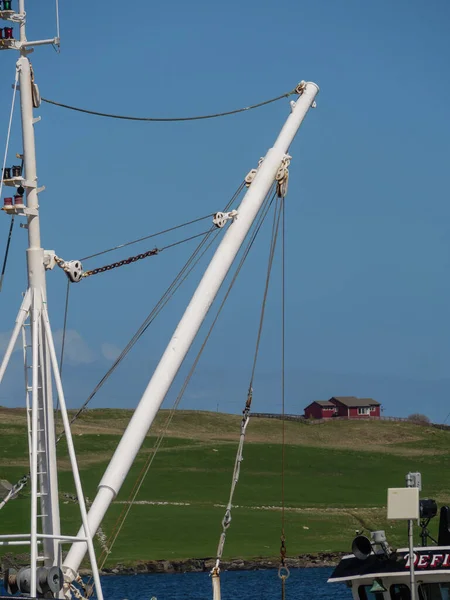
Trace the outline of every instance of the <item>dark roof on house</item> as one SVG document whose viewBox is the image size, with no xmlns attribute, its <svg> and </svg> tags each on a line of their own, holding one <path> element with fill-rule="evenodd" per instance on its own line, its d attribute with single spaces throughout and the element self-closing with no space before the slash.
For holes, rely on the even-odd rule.
<svg viewBox="0 0 450 600">
<path fill-rule="evenodd" d="M 358 400 L 366 402 L 370 405 L 381 406 L 381 403 L 380 403 L 376 401 L 372 398 L 361 398 Z"/>
<path fill-rule="evenodd" d="M 322 407 L 335 407 L 334 403 L 333 403 L 330 401 L 314 401 L 314 402 Z"/>
<path fill-rule="evenodd" d="M 376 406 L 380 406 L 380 403 L 371 398 L 359 398 L 352 396 L 344 397 L 336 396 L 332 398 L 338 401 L 342 404 L 348 407 L 361 407 Z"/>
</svg>

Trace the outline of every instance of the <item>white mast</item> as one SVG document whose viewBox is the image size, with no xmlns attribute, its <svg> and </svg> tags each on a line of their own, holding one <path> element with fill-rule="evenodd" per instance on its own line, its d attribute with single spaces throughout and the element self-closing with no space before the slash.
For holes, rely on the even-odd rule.
<svg viewBox="0 0 450 600">
<path fill-rule="evenodd" d="M 13 204 L 5 202 L 4 211 L 9 214 L 25 217 L 29 243 L 27 251 L 28 287 L 17 318 L 14 330 L 0 368 L 0 383 L 3 377 L 21 329 L 24 333 L 24 356 L 27 357 L 27 348 L 31 347 L 31 364 L 26 366 L 26 373 L 31 373 L 31 386 L 26 374 L 26 389 L 28 416 L 31 490 L 31 516 L 29 533 L 9 535 L 0 535 L 0 545 L 12 544 L 30 546 L 30 567 L 16 576 L 15 583 L 21 593 L 36 597 L 37 587 L 46 587 L 48 592 L 59 595 L 61 591 L 61 543 L 78 539 L 87 542 L 99 600 L 102 596 L 92 539 L 90 535 L 84 498 L 81 486 L 51 331 L 48 319 L 46 291 L 46 268 L 52 268 L 54 253 L 44 251 L 41 247 L 38 194 L 37 179 L 34 125 L 41 118 L 33 119 L 33 107 L 40 104 L 38 91 L 27 55 L 33 51 L 31 47 L 48 44 L 59 44 L 59 38 L 29 42 L 26 37 L 26 16 L 24 0 L 18 0 L 18 12 L 13 11 L 8 2 L 8 10 L 0 11 L 0 18 L 19 24 L 20 34 L 19 40 L 14 39 L 11 31 L 7 38 L 1 40 L 0 49 L 14 49 L 21 53 L 16 65 L 19 83 L 22 130 L 24 175 L 14 173 L 12 178 L 5 179 L 2 172 L 3 185 L 18 188 Z M 60 525 L 52 385 L 52 371 L 54 376 L 61 407 L 61 411 L 82 519 L 87 535 L 80 538 L 61 536 Z M 28 318 L 31 329 L 31 344 L 27 343 L 26 328 Z M 37 578 L 38 564 L 46 568 L 41 569 Z M 28 401 L 31 393 L 31 407 Z M 25 204 L 22 197 L 25 192 Z"/>
<path fill-rule="evenodd" d="M 54 535 L 60 535 L 60 524 L 53 411 L 53 404 L 46 339 L 34 341 L 34 337 L 39 335 L 37 329 L 32 329 L 32 338 L 33 354 L 31 367 L 32 371 L 32 426 L 31 431 L 32 447 L 30 455 L 31 459 L 31 488 L 37 492 L 39 480 L 40 505 L 43 532 Z M 39 295 L 46 301 L 46 279 L 40 237 L 40 230 L 34 131 L 33 107 L 31 73 L 30 63 L 27 57 L 29 51 L 25 47 L 20 50 L 21 55 L 16 65 L 19 75 L 20 97 L 23 145 L 23 164 L 26 175 L 26 181 L 23 185 L 26 191 L 26 202 L 28 210 L 27 221 L 29 247 L 27 251 L 28 275 L 28 285 L 31 292 L 30 301 L 36 302 L 35 311 L 31 310 L 30 317 L 32 324 L 36 324 L 36 319 L 40 309 Z M 48 539 L 43 542 L 44 546 L 45 566 L 60 565 L 60 554 L 57 544 L 54 540 Z M 26 20 L 24 0 L 19 0 L 20 30 L 20 43 L 26 44 Z M 37 493 L 32 495 L 31 533 L 33 538 L 36 531 L 38 517 L 37 506 Z M 35 560 L 36 544 L 31 544 L 32 564 Z M 44 362 L 37 368 L 41 357 Z M 42 354 L 39 358 L 39 348 Z"/>
<path fill-rule="evenodd" d="M 239 207 L 237 217 L 230 226 L 209 265 L 166 349 L 140 401 L 99 485 L 99 489 L 88 515 L 89 526 L 92 533 L 97 530 L 109 506 L 116 496 L 175 377 L 250 228 L 256 217 L 295 136 L 305 116 L 312 105 L 319 90 L 316 84 L 302 82 L 297 90 L 301 95 L 297 102 L 291 102 L 292 111 L 273 146 L 268 152 Z M 65 578 L 74 578 L 86 552 L 86 543 L 74 543 L 64 562 Z M 81 528 L 78 535 L 83 538 L 85 529 Z"/>
</svg>

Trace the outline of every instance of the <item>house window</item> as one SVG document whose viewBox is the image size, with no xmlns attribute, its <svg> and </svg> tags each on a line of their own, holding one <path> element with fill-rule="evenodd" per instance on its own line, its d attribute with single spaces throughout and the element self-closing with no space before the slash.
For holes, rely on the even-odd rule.
<svg viewBox="0 0 450 600">
<path fill-rule="evenodd" d="M 358 410 L 358 415 L 368 415 L 369 413 L 369 408 L 367 407 L 359 407 Z"/>
<path fill-rule="evenodd" d="M 375 412 L 376 411 L 376 407 L 375 406 L 371 406 L 370 409 L 371 412 Z"/>
</svg>

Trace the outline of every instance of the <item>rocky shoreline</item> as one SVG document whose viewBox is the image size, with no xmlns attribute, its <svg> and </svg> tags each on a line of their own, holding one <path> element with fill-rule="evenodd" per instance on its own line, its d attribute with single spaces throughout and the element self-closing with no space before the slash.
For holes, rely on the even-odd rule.
<svg viewBox="0 0 450 600">
<path fill-rule="evenodd" d="M 140 561 L 130 565 L 126 565 L 119 563 L 112 567 L 101 570 L 101 575 L 132 575 L 150 573 L 165 573 L 210 572 L 215 563 L 215 558 L 209 557 L 207 558 L 195 558 L 180 560 L 162 560 Z M 340 552 L 329 552 L 325 553 L 303 554 L 296 557 L 286 559 L 287 568 L 304 568 L 335 567 L 345 553 Z M 221 561 L 221 571 L 246 571 L 255 570 L 278 569 L 279 565 L 279 558 L 258 557 L 251 559 L 237 558 Z M 25 554 L 17 554 L 7 553 L 0 558 L 0 570 L 2 574 L 6 568 L 12 567 L 18 568 L 29 564 L 29 556 Z M 87 569 L 80 569 L 80 575 L 90 575 L 91 571 Z"/>
<path fill-rule="evenodd" d="M 104 568 L 101 574 L 108 575 L 118 575 L 152 573 L 175 573 L 198 572 L 210 572 L 215 563 L 215 558 L 200 558 L 196 559 L 176 560 L 159 560 L 140 562 L 134 565 L 128 566 L 120 564 L 110 568 Z M 286 561 L 287 568 L 305 568 L 332 567 L 336 566 L 341 558 L 346 553 L 328 553 L 305 554 L 292 558 L 287 558 Z M 277 569 L 279 566 L 279 559 L 273 558 L 256 558 L 247 560 L 237 558 L 230 560 L 221 562 L 221 571 L 238 571 L 272 569 Z"/>
</svg>

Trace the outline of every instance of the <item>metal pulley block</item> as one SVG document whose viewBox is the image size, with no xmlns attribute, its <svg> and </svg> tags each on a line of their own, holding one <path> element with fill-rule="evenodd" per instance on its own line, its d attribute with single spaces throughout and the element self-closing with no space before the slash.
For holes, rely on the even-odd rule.
<svg viewBox="0 0 450 600">
<path fill-rule="evenodd" d="M 230 212 L 217 212 L 214 216 L 213 220 L 213 224 L 218 228 L 223 228 L 227 222 L 229 220 L 233 220 L 237 217 L 238 213 L 237 209 L 232 211 Z"/>
<path fill-rule="evenodd" d="M 254 169 L 251 169 L 244 179 L 244 184 L 245 182 L 246 187 L 249 187 L 253 181 L 255 177 L 260 166 L 264 160 L 264 157 L 261 157 L 258 162 L 258 168 Z"/>
<path fill-rule="evenodd" d="M 54 255 L 54 260 L 59 267 L 63 269 L 70 281 L 75 283 L 81 281 L 84 274 L 82 264 L 79 260 L 66 261 Z"/>
<path fill-rule="evenodd" d="M 303 94 L 306 88 L 306 83 L 303 79 L 296 87 L 295 89 L 295 93 L 299 95 Z"/>
<path fill-rule="evenodd" d="M 64 270 L 69 278 L 71 282 L 78 282 L 81 280 L 83 273 L 82 263 L 78 260 L 74 260 L 66 263 Z"/>
<path fill-rule="evenodd" d="M 253 169 L 249 171 L 244 180 L 246 186 L 249 187 L 256 175 L 257 171 L 257 169 Z"/>
<path fill-rule="evenodd" d="M 32 95 L 33 107 L 35 108 L 39 108 L 41 104 L 41 97 L 39 89 L 37 84 L 36 83 L 32 83 Z"/>
<path fill-rule="evenodd" d="M 277 195 L 279 198 L 283 198 L 286 196 L 288 188 L 289 171 L 288 168 L 290 164 L 291 156 L 287 155 L 286 154 L 282 161 L 282 163 L 277 172 L 275 178 L 277 185 Z"/>
<path fill-rule="evenodd" d="M 284 167 L 280 167 L 276 175 L 277 189 L 277 195 L 279 198 L 283 198 L 287 195 L 288 185 L 289 174 L 288 169 Z"/>
<path fill-rule="evenodd" d="M 33 107 L 35 108 L 39 108 L 41 104 L 41 98 L 39 88 L 34 79 L 34 71 L 32 66 L 30 62 L 31 89 L 32 93 L 32 97 Z"/>
</svg>

